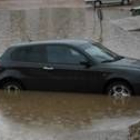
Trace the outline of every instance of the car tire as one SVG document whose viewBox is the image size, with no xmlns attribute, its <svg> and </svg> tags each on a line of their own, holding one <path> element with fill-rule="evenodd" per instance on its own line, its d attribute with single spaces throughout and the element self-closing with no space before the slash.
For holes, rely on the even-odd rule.
<svg viewBox="0 0 140 140">
<path fill-rule="evenodd" d="M 94 6 L 95 8 L 100 7 L 101 7 L 102 3 L 100 0 L 98 0 L 94 2 Z"/>
<path fill-rule="evenodd" d="M 2 88 L 4 91 L 9 92 L 19 92 L 23 89 L 21 85 L 22 84 L 17 83 L 19 82 L 13 81 L 10 81 L 3 83 Z"/>
<path fill-rule="evenodd" d="M 106 91 L 106 92 L 109 96 L 116 97 L 130 97 L 131 96 L 133 92 L 130 86 L 128 86 L 130 85 L 125 82 L 120 81 L 116 81 L 116 82 L 111 83 L 107 86 Z"/>
</svg>

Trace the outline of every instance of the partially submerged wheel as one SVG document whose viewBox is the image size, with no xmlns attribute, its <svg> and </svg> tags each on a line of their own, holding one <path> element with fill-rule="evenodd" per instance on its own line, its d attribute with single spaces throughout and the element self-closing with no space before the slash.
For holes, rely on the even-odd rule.
<svg viewBox="0 0 140 140">
<path fill-rule="evenodd" d="M 10 92 L 20 92 L 22 89 L 22 87 L 18 82 L 14 81 L 9 81 L 11 82 L 7 82 L 3 83 L 2 89 L 7 92 L 9 93 Z"/>
<path fill-rule="evenodd" d="M 128 84 L 124 82 L 121 82 L 117 81 L 119 82 L 114 82 L 108 85 L 107 90 L 106 91 L 109 96 L 116 97 L 130 97 L 132 94 L 132 90 Z"/>
</svg>

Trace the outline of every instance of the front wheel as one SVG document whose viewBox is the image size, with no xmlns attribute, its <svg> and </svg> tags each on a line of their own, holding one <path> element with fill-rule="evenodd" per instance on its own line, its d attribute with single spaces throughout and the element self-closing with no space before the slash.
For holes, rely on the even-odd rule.
<svg viewBox="0 0 140 140">
<path fill-rule="evenodd" d="M 22 86 L 17 82 L 15 81 L 11 81 L 9 82 L 3 83 L 2 89 L 9 93 L 10 92 L 20 92 L 22 90 Z"/>
<path fill-rule="evenodd" d="M 98 0 L 94 2 L 94 7 L 96 8 L 97 7 L 101 7 L 102 3 L 100 0 Z"/>
<path fill-rule="evenodd" d="M 107 90 L 106 91 L 109 96 L 116 97 L 130 97 L 132 94 L 132 90 L 128 84 L 124 82 L 119 81 L 121 82 L 117 81 L 119 82 L 114 82 L 108 85 Z"/>
</svg>

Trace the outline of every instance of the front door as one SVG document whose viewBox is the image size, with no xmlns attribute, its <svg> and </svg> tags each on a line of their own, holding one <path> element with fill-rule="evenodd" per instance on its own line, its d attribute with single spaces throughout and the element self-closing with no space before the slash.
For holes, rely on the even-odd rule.
<svg viewBox="0 0 140 140">
<path fill-rule="evenodd" d="M 47 80 L 48 86 L 48 88 L 55 90 L 63 90 L 76 91 L 80 91 L 87 90 L 89 86 L 90 72 L 90 68 L 82 64 L 82 62 L 86 62 L 88 61 L 86 57 L 80 52 L 74 48 L 70 46 L 62 45 L 48 45 L 47 48 L 48 63 L 47 63 L 46 67 L 43 68 L 46 69 L 46 70 L 48 74 Z"/>
</svg>

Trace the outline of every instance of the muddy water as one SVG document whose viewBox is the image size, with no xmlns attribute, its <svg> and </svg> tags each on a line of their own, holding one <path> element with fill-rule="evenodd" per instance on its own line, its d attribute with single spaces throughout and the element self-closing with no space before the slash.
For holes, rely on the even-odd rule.
<svg viewBox="0 0 140 140">
<path fill-rule="evenodd" d="M 128 139 L 128 128 L 130 125 L 139 121 L 140 109 L 140 97 L 134 97 L 130 99 L 120 100 L 110 98 L 106 96 L 95 95 L 91 94 L 73 93 L 56 93 L 46 92 L 42 93 L 38 92 L 25 92 L 18 94 L 13 94 L 5 93 L 1 91 L 0 94 L 0 139 L 5 140 L 22 140 L 26 139 L 31 140 L 39 139 L 48 140 L 75 140 L 79 139 L 86 140 L 93 140 L 93 138 L 101 140 L 111 140 L 118 139 L 122 140 Z"/>
</svg>

